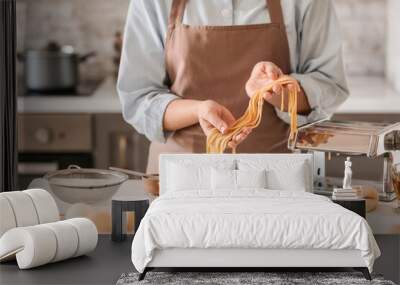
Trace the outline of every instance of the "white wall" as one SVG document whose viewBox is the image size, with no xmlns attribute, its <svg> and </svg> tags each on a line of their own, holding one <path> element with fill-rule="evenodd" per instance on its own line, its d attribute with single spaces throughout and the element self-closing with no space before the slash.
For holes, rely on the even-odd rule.
<svg viewBox="0 0 400 285">
<path fill-rule="evenodd" d="M 399 93 L 400 91 L 400 0 L 388 0 L 388 21 L 387 23 L 388 27 L 387 34 L 387 54 L 386 63 L 387 61 L 386 71 L 388 80 Z"/>
</svg>

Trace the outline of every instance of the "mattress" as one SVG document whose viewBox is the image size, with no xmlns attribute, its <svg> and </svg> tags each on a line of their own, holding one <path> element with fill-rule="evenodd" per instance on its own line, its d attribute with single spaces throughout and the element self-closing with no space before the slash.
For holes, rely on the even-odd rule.
<svg viewBox="0 0 400 285">
<path fill-rule="evenodd" d="M 366 266 L 372 271 L 374 260 L 381 254 L 366 220 L 354 213 L 332 202 L 328 198 L 305 192 L 258 189 L 247 189 L 230 193 L 224 192 L 220 195 L 199 195 L 198 191 L 191 191 L 166 193 L 154 201 L 143 219 L 135 235 L 132 245 L 132 261 L 138 272 L 143 272 L 144 268 L 153 260 L 156 250 L 170 249 L 174 248 L 183 249 L 306 249 L 359 250 Z"/>
</svg>

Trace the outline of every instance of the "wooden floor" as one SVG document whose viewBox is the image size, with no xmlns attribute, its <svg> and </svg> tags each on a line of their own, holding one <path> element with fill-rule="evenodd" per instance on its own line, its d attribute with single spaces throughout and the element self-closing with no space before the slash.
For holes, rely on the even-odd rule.
<svg viewBox="0 0 400 285">
<path fill-rule="evenodd" d="M 112 242 L 110 236 L 99 236 L 99 242 L 96 250 L 87 256 L 83 256 L 68 260 L 42 266 L 37 268 L 26 270 L 19 270 L 15 262 L 2 263 L 0 266 L 0 285 L 41 284 L 107 284 L 115 284 L 122 273 L 134 271 L 130 256 L 132 239 L 131 238 L 119 243 Z"/>
<path fill-rule="evenodd" d="M 0 264 L 0 285 L 10 285 L 31 284 L 35 285 L 50 284 L 115 284 L 122 273 L 135 271 L 130 257 L 132 237 L 120 243 L 112 242 L 110 236 L 100 236 L 98 245 L 95 251 L 88 255 L 28 270 L 19 270 L 17 266 L 16 262 L 11 262 Z M 393 280 L 396 284 L 400 284 L 400 249 L 400 236 L 396 235 L 380 235 L 375 236 L 383 255 L 375 262 L 374 273 L 384 274 L 385 279 Z"/>
</svg>

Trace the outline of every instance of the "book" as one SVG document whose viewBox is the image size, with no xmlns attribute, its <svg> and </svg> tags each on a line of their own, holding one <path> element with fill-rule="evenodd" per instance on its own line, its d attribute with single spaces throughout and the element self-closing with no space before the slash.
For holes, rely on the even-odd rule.
<svg viewBox="0 0 400 285">
<path fill-rule="evenodd" d="M 335 188 L 334 188 L 333 192 L 336 193 L 355 193 L 357 192 L 352 189 Z"/>
<path fill-rule="evenodd" d="M 332 198 L 334 200 L 342 200 L 346 201 L 357 200 L 361 200 L 358 196 L 352 197 L 337 197 L 333 195 Z"/>
<path fill-rule="evenodd" d="M 357 192 L 352 189 L 334 188 L 333 191 L 332 195 L 332 199 L 337 200 L 356 200 L 360 199 L 357 194 Z"/>
<path fill-rule="evenodd" d="M 337 193 L 335 193 L 331 195 L 335 195 L 337 197 L 358 197 L 356 193 L 339 193 L 341 194 Z"/>
</svg>

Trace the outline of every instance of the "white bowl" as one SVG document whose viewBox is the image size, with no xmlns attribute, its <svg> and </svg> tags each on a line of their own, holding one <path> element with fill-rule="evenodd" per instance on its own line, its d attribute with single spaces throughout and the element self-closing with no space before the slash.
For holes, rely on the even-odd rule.
<svg viewBox="0 0 400 285">
<path fill-rule="evenodd" d="M 117 191 L 122 183 L 128 179 L 128 176 L 122 173 L 107 170 L 72 168 L 62 170 L 50 173 L 45 175 L 45 179 L 47 179 L 52 190 L 55 195 L 64 202 L 73 204 L 76 203 L 82 203 L 93 204 L 110 199 Z"/>
<path fill-rule="evenodd" d="M 51 188 L 53 192 L 58 198 L 64 202 L 73 204 L 76 203 L 83 203 L 92 204 L 107 200 L 111 198 L 117 191 L 119 189 L 120 185 L 113 186 L 101 188 L 73 188 L 61 186 L 53 185 L 55 184 L 50 183 Z"/>
</svg>

